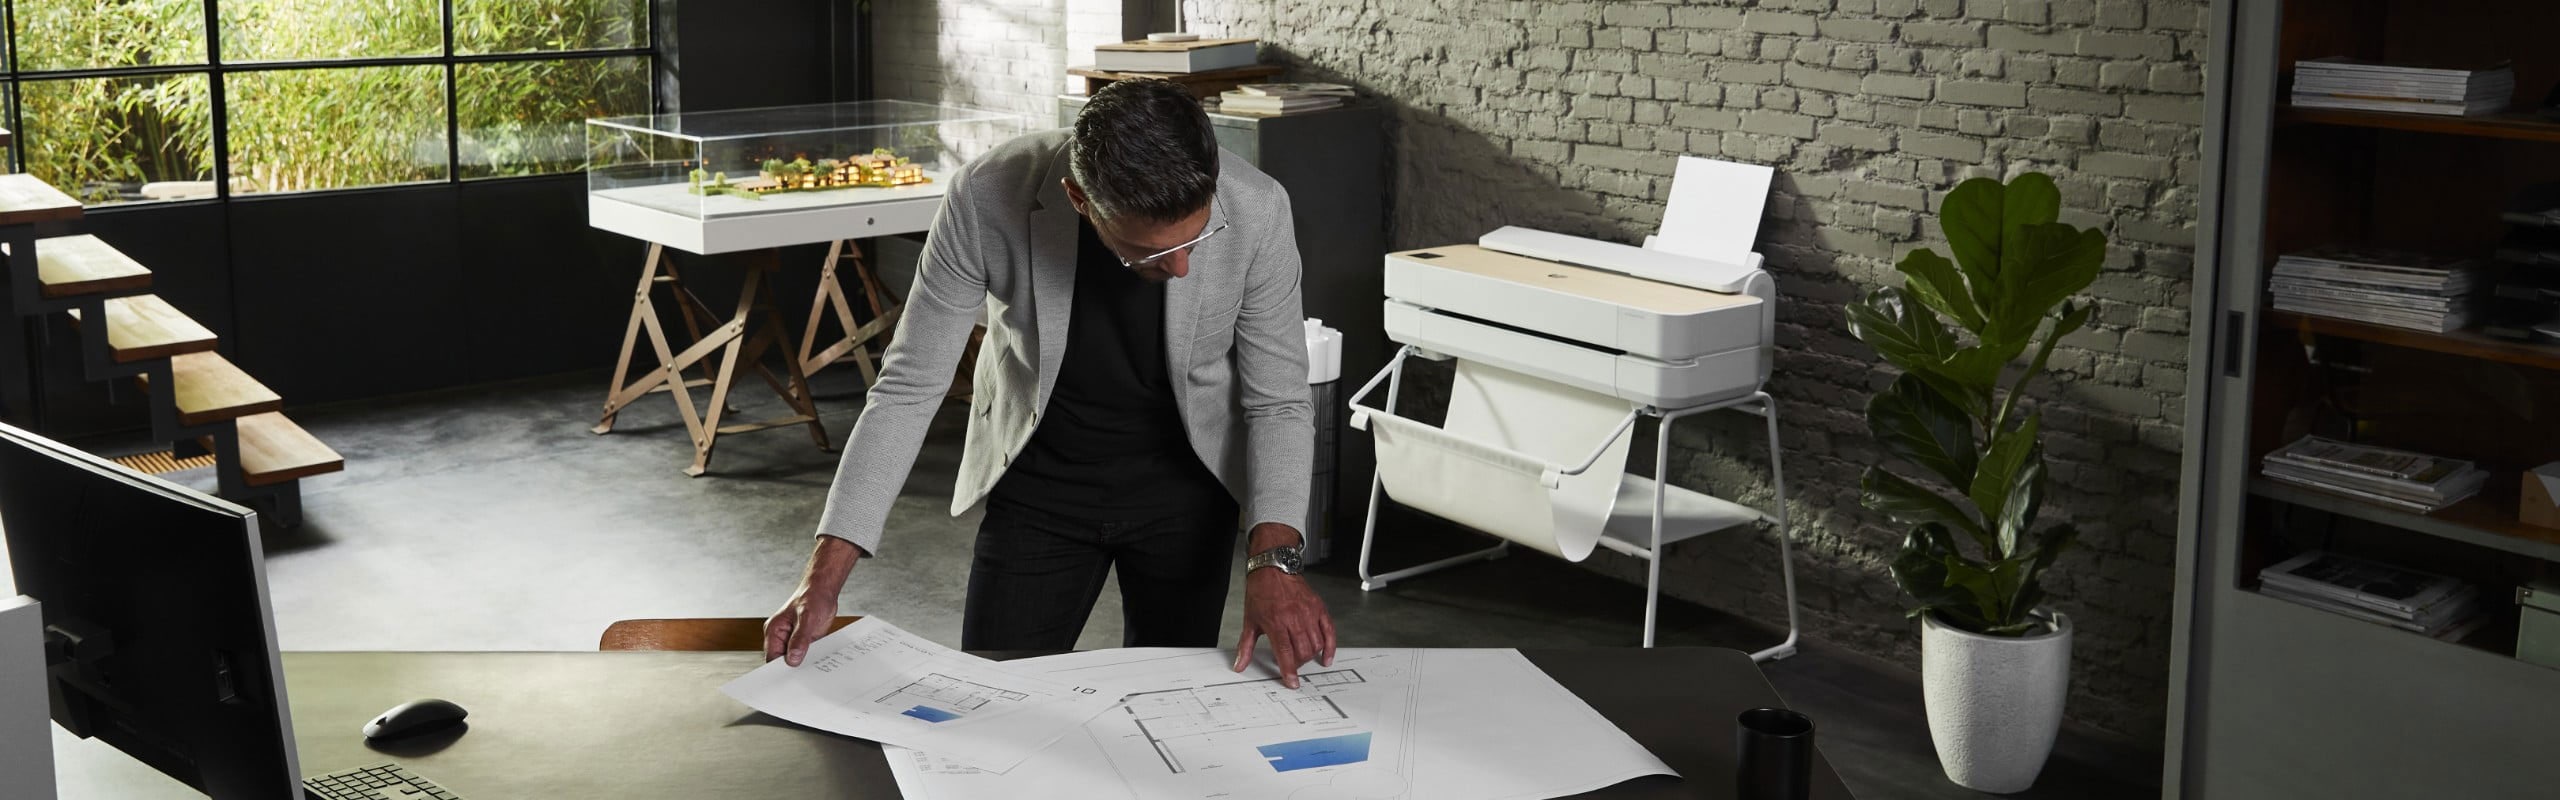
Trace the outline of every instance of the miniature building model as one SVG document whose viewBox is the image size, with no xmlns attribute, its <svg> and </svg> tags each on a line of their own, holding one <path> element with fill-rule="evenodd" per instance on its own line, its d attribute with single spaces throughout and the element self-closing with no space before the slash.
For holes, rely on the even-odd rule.
<svg viewBox="0 0 2560 800">
<path fill-rule="evenodd" d="M 892 188 L 930 182 L 920 166 L 886 148 L 878 148 L 870 153 L 855 155 L 844 160 L 822 159 L 813 164 L 805 156 L 786 162 L 778 158 L 763 161 L 758 177 L 727 181 L 724 174 L 715 174 L 707 185 L 699 168 L 692 173 L 693 193 L 752 195 L 797 191 L 811 191 L 861 187 Z"/>
</svg>

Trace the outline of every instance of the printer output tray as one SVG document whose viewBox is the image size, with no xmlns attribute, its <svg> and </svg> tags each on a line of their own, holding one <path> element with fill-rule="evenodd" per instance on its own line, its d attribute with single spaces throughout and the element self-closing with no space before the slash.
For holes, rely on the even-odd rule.
<svg viewBox="0 0 2560 800">
<path fill-rule="evenodd" d="M 1499 366 L 1510 370 L 1621 397 L 1658 408 L 1688 408 L 1744 395 L 1758 390 L 1764 353 L 1755 340 L 1729 350 L 1678 361 L 1663 361 L 1632 354 L 1615 353 L 1426 309 L 1391 299 L 1384 304 L 1385 330 L 1391 340 L 1443 355 Z"/>
</svg>

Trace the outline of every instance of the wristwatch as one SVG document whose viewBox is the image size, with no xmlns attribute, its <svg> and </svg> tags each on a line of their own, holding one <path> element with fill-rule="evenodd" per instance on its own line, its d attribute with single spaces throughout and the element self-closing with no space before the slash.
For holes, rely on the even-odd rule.
<svg viewBox="0 0 2560 800">
<path fill-rule="evenodd" d="M 1301 547 L 1297 545 L 1283 545 L 1250 556 L 1246 562 L 1247 572 L 1267 567 L 1278 568 L 1283 574 L 1296 575 L 1302 574 Z"/>
</svg>

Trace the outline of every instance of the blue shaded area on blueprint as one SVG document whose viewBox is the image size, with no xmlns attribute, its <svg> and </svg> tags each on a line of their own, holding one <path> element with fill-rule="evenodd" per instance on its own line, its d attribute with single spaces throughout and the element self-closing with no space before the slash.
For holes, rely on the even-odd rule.
<svg viewBox="0 0 2560 800">
<path fill-rule="evenodd" d="M 1275 771 L 1284 772 L 1368 761 L 1371 739 L 1369 731 L 1350 734 L 1280 743 L 1256 747 L 1261 755 L 1270 761 Z"/>
<path fill-rule="evenodd" d="M 957 718 L 961 715 L 948 711 L 923 705 L 919 705 L 902 712 L 903 715 L 920 719 L 933 723 L 938 723 Z"/>
</svg>

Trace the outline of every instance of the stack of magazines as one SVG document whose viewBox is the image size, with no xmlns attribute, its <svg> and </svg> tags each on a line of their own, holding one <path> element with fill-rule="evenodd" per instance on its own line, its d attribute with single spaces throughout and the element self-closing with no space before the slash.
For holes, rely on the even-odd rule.
<svg viewBox="0 0 2560 800">
<path fill-rule="evenodd" d="M 2505 110 L 2515 91 L 2513 70 L 2505 64 L 2472 68 L 2385 64 L 2341 57 L 2330 57 L 2297 62 L 2292 101 L 2294 106 L 2459 116 L 2489 114 Z"/>
<path fill-rule="evenodd" d="M 2457 640 L 2476 627 L 2481 618 L 2477 587 L 2452 578 L 2315 550 L 2260 571 L 2261 594 L 2372 622 L 2449 640 Z"/>
<path fill-rule="evenodd" d="M 1344 104 L 1355 92 L 1347 85 L 1327 83 L 1267 83 L 1263 84 L 1249 84 L 1221 93 L 1217 110 L 1225 114 L 1252 116 L 1275 116 L 1337 107 Z"/>
<path fill-rule="evenodd" d="M 2486 484 L 2488 473 L 2472 463 L 2406 451 L 2351 444 L 2317 436 L 2307 436 L 2267 455 L 2263 460 L 2263 474 L 2273 480 L 2327 492 L 2414 513 L 2430 513 L 2471 497 Z"/>
<path fill-rule="evenodd" d="M 2460 330 L 2472 323 L 2477 290 L 2486 285 L 2476 261 L 2351 246 L 2333 245 L 2281 256 L 2273 271 L 2269 286 L 2275 308 L 2286 311 L 2438 333 Z"/>
</svg>

